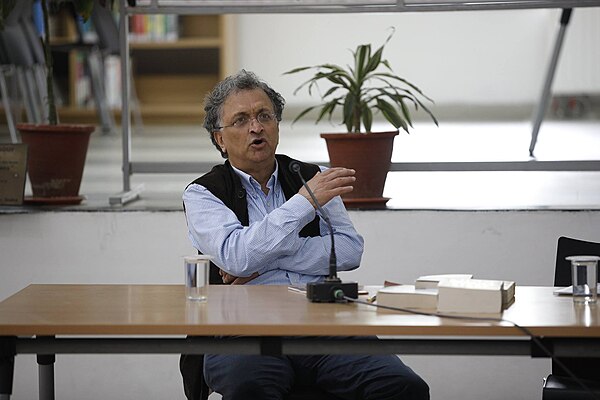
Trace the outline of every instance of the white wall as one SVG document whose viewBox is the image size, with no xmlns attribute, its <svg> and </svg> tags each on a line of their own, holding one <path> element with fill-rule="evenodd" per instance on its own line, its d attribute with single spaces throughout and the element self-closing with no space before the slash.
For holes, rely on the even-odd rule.
<svg viewBox="0 0 600 400">
<path fill-rule="evenodd" d="M 429 13 L 334 14 L 254 15 L 237 15 L 237 66 L 254 71 L 280 91 L 291 105 L 314 102 L 305 91 L 294 97 L 293 90 L 310 75 L 282 76 L 284 72 L 300 66 L 328 63 L 351 64 L 350 50 L 360 44 L 371 43 L 376 49 L 383 43 L 393 26 L 396 32 L 384 53 L 395 72 L 416 84 L 439 105 L 454 104 L 522 104 L 537 102 L 558 29 L 560 10 L 539 9 L 535 10 L 441 12 Z M 598 40 L 591 37 L 590 28 L 600 24 L 600 9 L 575 9 L 566 37 L 563 53 L 565 60 L 561 60 L 557 72 L 555 89 L 563 92 L 582 91 L 600 93 L 600 76 L 596 72 L 600 62 L 600 51 L 595 44 Z M 584 51 L 574 50 L 583 46 Z"/>
<path fill-rule="evenodd" d="M 521 211 L 365 211 L 351 213 L 351 217 L 367 243 L 361 269 L 344 275 L 344 279 L 354 279 L 363 284 L 381 284 L 384 279 L 407 282 L 422 274 L 469 271 L 482 278 L 514 279 L 519 285 L 548 285 L 552 283 L 556 239 L 563 234 L 600 242 L 600 212 Z M 0 214 L 0 300 L 32 283 L 181 283 L 181 256 L 195 253 L 187 241 L 185 223 L 181 212 L 47 212 L 16 214 Z M 56 367 L 57 397 L 64 400 L 117 398 L 130 399 L 183 399 L 176 355 L 58 355 Z M 541 378 L 549 372 L 549 361 L 524 357 L 458 357 L 412 356 L 403 358 L 430 383 L 433 399 L 455 400 L 474 399 L 540 399 Z M 37 396 L 37 369 L 34 356 L 18 356 L 16 360 L 14 400 L 31 399 Z"/>
</svg>

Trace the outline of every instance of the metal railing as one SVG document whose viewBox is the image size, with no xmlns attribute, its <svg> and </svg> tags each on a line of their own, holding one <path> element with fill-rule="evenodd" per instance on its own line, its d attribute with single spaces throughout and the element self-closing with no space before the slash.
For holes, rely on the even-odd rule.
<svg viewBox="0 0 600 400">
<path fill-rule="evenodd" d="M 173 0 L 120 0 L 121 15 L 125 17 L 134 14 L 217 14 L 290 13 L 350 13 L 373 12 L 405 12 L 491 10 L 550 8 L 563 8 L 559 31 L 538 105 L 538 111 L 534 117 L 530 154 L 533 155 L 533 151 L 546 106 L 549 100 L 551 85 L 571 10 L 576 7 L 600 7 L 600 0 L 479 0 L 475 1 L 453 0 L 374 0 L 370 1 L 356 0 Z M 130 80 L 125 68 L 121 75 L 123 84 L 122 141 L 122 153 L 123 191 L 109 198 L 110 205 L 124 204 L 137 199 L 143 189 L 139 188 L 132 189 L 130 180 L 132 173 L 177 173 L 204 172 L 209 170 L 213 163 L 183 162 L 131 162 L 131 149 Z M 427 162 L 393 163 L 389 171 L 600 171 L 600 160 L 552 161 L 532 161 L 478 162 Z M 121 61 L 123 65 L 129 65 L 128 18 L 120 18 Z M 329 163 L 320 162 L 321 166 Z"/>
</svg>

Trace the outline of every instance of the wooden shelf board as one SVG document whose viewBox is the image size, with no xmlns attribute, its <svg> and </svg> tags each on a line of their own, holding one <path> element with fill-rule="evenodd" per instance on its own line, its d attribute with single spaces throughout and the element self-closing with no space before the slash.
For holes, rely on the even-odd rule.
<svg viewBox="0 0 600 400">
<path fill-rule="evenodd" d="M 219 48 L 222 44 L 222 40 L 216 37 L 212 38 L 183 38 L 173 41 L 134 41 L 130 42 L 130 50 L 150 50 L 173 49 L 207 48 Z"/>
</svg>

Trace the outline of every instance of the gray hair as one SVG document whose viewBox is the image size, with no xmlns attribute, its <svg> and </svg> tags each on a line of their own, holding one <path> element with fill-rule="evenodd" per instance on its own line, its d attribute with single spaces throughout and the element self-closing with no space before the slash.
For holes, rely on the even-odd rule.
<svg viewBox="0 0 600 400">
<path fill-rule="evenodd" d="M 277 121 L 281 121 L 283 111 L 285 103 L 285 99 L 265 82 L 252 72 L 244 70 L 241 71 L 224 79 L 215 86 L 212 91 L 207 94 L 204 101 L 204 106 L 205 116 L 203 125 L 210 135 L 212 142 L 224 158 L 227 158 L 227 154 L 223 152 L 214 137 L 214 132 L 219 131 L 222 124 L 221 120 L 223 109 L 223 104 L 230 95 L 246 90 L 261 89 L 267 94 L 272 103 Z"/>
</svg>

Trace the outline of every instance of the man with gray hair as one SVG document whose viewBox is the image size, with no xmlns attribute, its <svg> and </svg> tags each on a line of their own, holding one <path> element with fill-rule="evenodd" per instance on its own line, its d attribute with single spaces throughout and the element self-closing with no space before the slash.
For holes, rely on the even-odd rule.
<svg viewBox="0 0 600 400">
<path fill-rule="evenodd" d="M 363 238 L 356 231 L 339 196 L 353 190 L 354 171 L 346 168 L 325 168 L 297 161 L 276 152 L 279 141 L 279 127 L 285 102 L 283 97 L 253 73 L 243 70 L 219 83 L 205 99 L 205 127 L 210 135 L 212 142 L 226 161 L 190 184 L 183 195 L 190 240 L 196 249 L 213 257 L 220 279 L 226 284 L 272 284 L 295 285 L 321 281 L 328 275 L 330 247 L 329 231 L 300 178 L 289 170 L 289 164 L 296 161 L 316 198 L 330 218 L 335 238 L 339 272 L 358 268 L 364 247 Z M 316 386 L 334 398 L 347 399 L 429 399 L 429 389 L 426 383 L 396 356 L 357 356 L 335 355 L 287 356 L 210 355 L 204 357 L 203 373 L 208 386 L 222 395 L 225 400 L 246 399 L 282 399 L 296 386 Z"/>
</svg>

